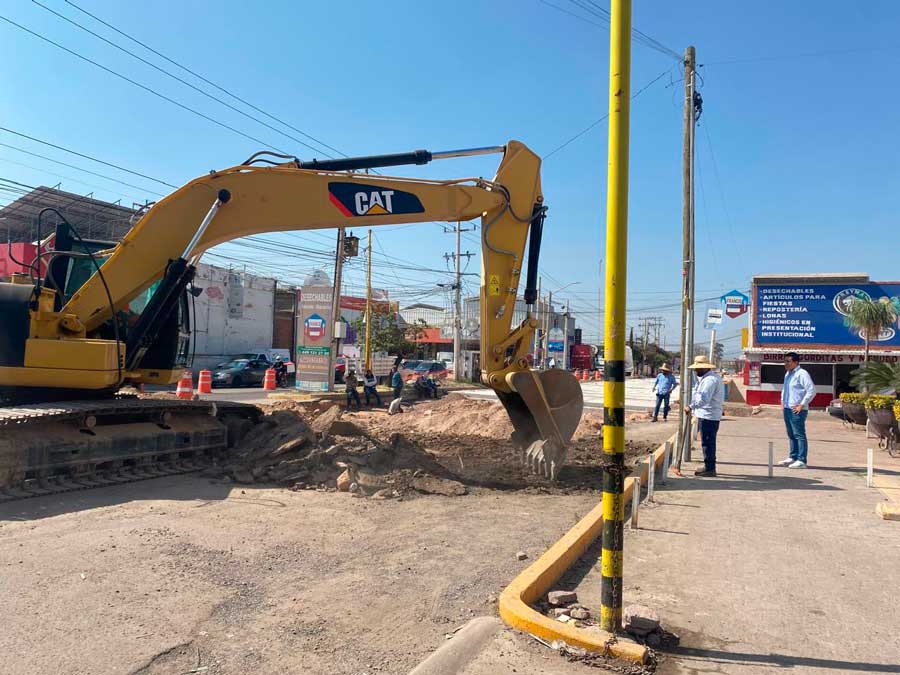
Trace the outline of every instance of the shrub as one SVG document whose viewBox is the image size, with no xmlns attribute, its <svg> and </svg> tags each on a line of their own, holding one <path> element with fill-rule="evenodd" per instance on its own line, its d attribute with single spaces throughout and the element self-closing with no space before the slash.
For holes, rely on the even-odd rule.
<svg viewBox="0 0 900 675">
<path fill-rule="evenodd" d="M 866 397 L 863 393 L 849 392 L 841 393 L 839 397 L 842 402 L 847 403 L 854 403 L 863 404 L 865 401 Z"/>
<path fill-rule="evenodd" d="M 872 394 L 865 401 L 865 407 L 868 409 L 891 409 L 897 402 L 896 397 L 891 395 L 884 395 Z"/>
</svg>

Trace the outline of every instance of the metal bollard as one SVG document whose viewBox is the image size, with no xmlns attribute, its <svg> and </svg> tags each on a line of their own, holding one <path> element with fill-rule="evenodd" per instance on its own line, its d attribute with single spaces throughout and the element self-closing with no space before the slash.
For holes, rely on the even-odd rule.
<svg viewBox="0 0 900 675">
<path fill-rule="evenodd" d="M 671 452 L 672 446 L 671 441 L 666 441 L 665 445 L 663 463 L 663 470 L 660 482 L 662 486 L 666 484 L 671 458 Z"/>
<path fill-rule="evenodd" d="M 634 477 L 634 483 L 632 500 L 631 523 L 631 529 L 638 529 L 638 516 L 641 494 L 641 481 L 639 477 Z"/>
<path fill-rule="evenodd" d="M 653 453 L 651 453 L 648 459 L 648 480 L 647 487 L 648 491 L 647 498 L 647 502 L 652 502 L 654 497 L 655 469 L 655 463 Z"/>
<path fill-rule="evenodd" d="M 867 466 L 866 483 L 866 487 L 869 488 L 873 487 L 874 461 L 874 452 L 873 448 L 867 448 Z"/>
<path fill-rule="evenodd" d="M 774 448 L 774 444 L 771 440 L 768 444 L 768 477 L 773 479 Z"/>
</svg>

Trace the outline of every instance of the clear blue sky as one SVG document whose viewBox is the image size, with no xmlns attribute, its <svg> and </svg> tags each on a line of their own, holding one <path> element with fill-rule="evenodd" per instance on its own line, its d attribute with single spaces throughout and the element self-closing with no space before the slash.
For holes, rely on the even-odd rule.
<svg viewBox="0 0 900 675">
<path fill-rule="evenodd" d="M 688 43 L 697 46 L 705 107 L 698 131 L 698 298 L 748 286 L 753 273 L 859 271 L 878 279 L 896 279 L 900 203 L 900 135 L 897 128 L 900 4 L 889 1 L 854 3 L 821 1 L 755 4 L 699 2 L 689 8 L 661 1 L 635 3 L 633 25 L 681 54 Z M 313 136 L 351 155 L 424 148 L 435 150 L 497 144 L 516 137 L 543 155 L 607 113 L 608 32 L 534 0 L 442 3 L 407 1 L 322 3 L 304 2 L 123 2 L 75 0 L 81 6 Z M 0 110 L 2 125 L 177 184 L 209 170 L 237 164 L 261 146 L 174 106 L 0 21 L 0 56 L 5 64 Z M 681 67 L 668 56 L 634 44 L 632 92 L 669 70 L 632 104 L 629 246 L 629 308 L 632 321 L 642 314 L 665 315 L 670 346 L 676 335 L 680 273 L 681 189 Z M 603 123 L 545 161 L 543 183 L 550 211 L 541 263 L 547 289 L 579 281 L 565 292 L 587 333 L 597 334 L 597 273 L 605 225 L 607 126 Z M 320 155 L 205 98 L 25 0 L 4 3 L 0 14 L 250 135 L 306 158 Z M 167 188 L 0 132 L 0 141 L 116 177 L 145 189 L 128 188 L 0 146 L 0 176 L 33 185 L 62 183 L 64 189 L 127 202 Z M 429 224 L 377 232 L 376 249 L 425 267 L 444 268 L 443 252 L 452 250 L 454 237 Z M 258 270 L 296 279 L 322 263 L 295 255 L 280 257 L 230 245 L 221 252 Z M 448 276 L 379 268 L 375 283 L 409 299 Z M 401 173 L 442 178 L 493 174 L 496 157 L 440 162 Z M 41 2 L 166 67 L 175 70 L 59 0 Z M 330 232 L 270 239 L 325 250 L 333 237 Z M 350 291 L 361 289 L 361 266 L 353 265 L 349 274 Z M 549 1 L 596 22 L 568 0 Z M 735 321 L 722 332 L 732 336 L 738 327 Z M 478 251 L 474 236 L 463 246 Z"/>
</svg>

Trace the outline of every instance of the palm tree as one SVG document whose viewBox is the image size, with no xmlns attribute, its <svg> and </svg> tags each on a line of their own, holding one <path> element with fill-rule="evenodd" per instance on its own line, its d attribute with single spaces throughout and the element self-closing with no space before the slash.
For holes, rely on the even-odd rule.
<svg viewBox="0 0 900 675">
<path fill-rule="evenodd" d="M 878 362 L 873 362 L 864 365 L 851 373 L 851 384 L 858 389 L 882 393 L 889 392 L 900 393 L 900 364 L 890 364 Z"/>
<path fill-rule="evenodd" d="M 864 363 L 868 364 L 869 356 L 870 338 L 879 336 L 882 331 L 892 325 L 898 318 L 897 311 L 891 303 L 867 298 L 857 298 L 849 305 L 845 323 L 849 326 L 858 330 L 864 339 L 865 347 Z"/>
</svg>

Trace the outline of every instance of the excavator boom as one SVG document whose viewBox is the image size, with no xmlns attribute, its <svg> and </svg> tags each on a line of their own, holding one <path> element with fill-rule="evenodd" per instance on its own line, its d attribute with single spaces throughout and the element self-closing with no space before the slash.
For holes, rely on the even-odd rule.
<svg viewBox="0 0 900 675">
<path fill-rule="evenodd" d="M 16 326 L 0 345 L 0 389 L 33 394 L 63 388 L 88 394 L 113 393 L 124 384 L 172 382 L 178 371 L 176 364 L 149 363 L 148 356 L 193 277 L 195 265 L 205 250 L 222 243 L 259 233 L 441 221 L 455 222 L 480 218 L 482 245 L 481 314 L 482 381 L 495 390 L 508 410 L 516 430 L 515 438 L 537 470 L 554 476 L 582 409 L 581 391 L 571 374 L 561 371 L 548 376 L 530 371 L 526 356 L 537 324 L 530 311 L 536 299 L 537 264 L 545 210 L 540 179 L 540 158 L 521 143 L 512 140 L 504 146 L 435 154 L 425 151 L 371 157 L 305 162 L 295 160 L 262 167 L 260 153 L 241 165 L 196 178 L 149 208 L 85 283 L 68 298 L 50 286 L 0 290 L 0 317 Z M 504 155 L 493 180 L 476 178 L 441 181 L 363 174 L 355 171 L 499 151 Z M 110 339 L 109 325 L 118 326 L 117 314 L 153 285 L 154 291 L 125 339 Z M 516 327 L 511 324 L 522 272 L 528 273 L 524 295 L 529 310 L 527 319 Z M 523 270 L 524 252 L 530 235 L 528 270 Z"/>
</svg>

